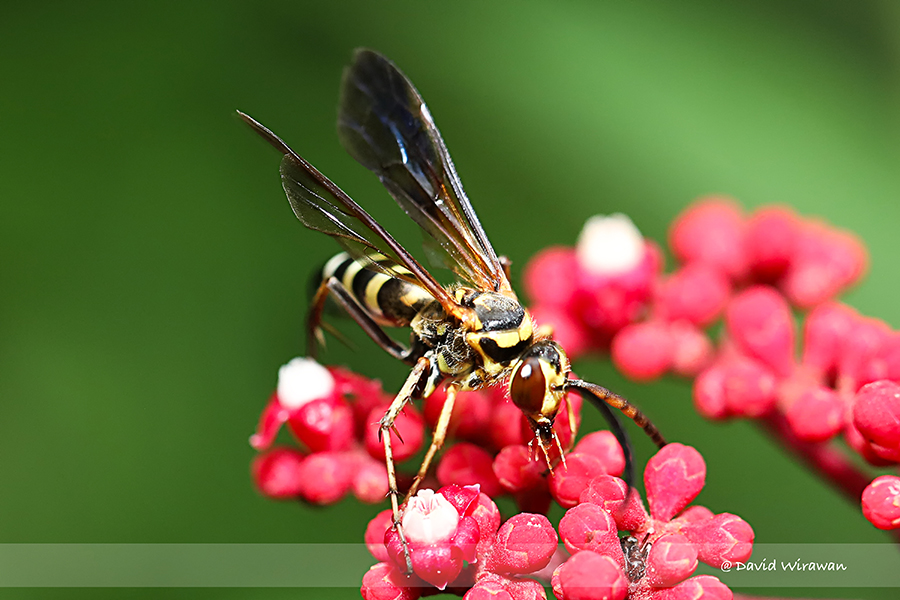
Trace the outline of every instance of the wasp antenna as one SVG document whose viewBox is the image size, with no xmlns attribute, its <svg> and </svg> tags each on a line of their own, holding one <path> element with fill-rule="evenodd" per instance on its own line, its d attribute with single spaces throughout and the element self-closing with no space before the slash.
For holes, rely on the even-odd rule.
<svg viewBox="0 0 900 600">
<path fill-rule="evenodd" d="M 594 405 L 601 412 L 608 424 L 611 431 L 622 448 L 625 460 L 624 479 L 629 488 L 629 496 L 635 480 L 634 469 L 634 463 L 632 447 L 629 437 L 616 414 L 611 409 L 604 395 L 599 390 L 609 393 L 605 388 L 576 379 L 569 379 L 566 383 L 567 391 L 574 390 Z"/>
<path fill-rule="evenodd" d="M 585 391 L 597 400 L 610 407 L 616 408 L 640 426 L 660 449 L 668 443 L 656 427 L 643 412 L 624 398 L 596 384 L 577 379 L 571 379 L 566 382 L 566 387 Z M 599 406 L 595 400 L 590 400 Z"/>
</svg>

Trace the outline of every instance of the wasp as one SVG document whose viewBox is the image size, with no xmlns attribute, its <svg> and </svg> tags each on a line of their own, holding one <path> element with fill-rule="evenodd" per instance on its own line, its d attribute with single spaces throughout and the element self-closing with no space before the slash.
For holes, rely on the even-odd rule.
<svg viewBox="0 0 900 600">
<path fill-rule="evenodd" d="M 332 237 L 345 249 L 326 264 L 308 316 L 308 339 L 313 349 L 322 339 L 323 307 L 332 298 L 382 350 L 411 366 L 411 371 L 379 424 L 386 460 L 394 525 L 399 528 L 402 507 L 418 488 L 445 439 L 456 396 L 461 391 L 506 384 L 512 401 L 524 414 L 534 433 L 534 441 L 551 471 L 554 448 L 564 461 L 564 452 L 552 426 L 568 392 L 576 391 L 601 409 L 625 452 L 628 481 L 633 480 L 630 442 L 610 406 L 630 417 L 661 447 L 666 441 L 643 413 L 625 399 L 600 386 L 570 376 L 570 360 L 549 329 L 537 327 L 511 287 L 508 261 L 496 254 L 466 194 L 434 119 L 412 82 L 389 60 L 373 50 L 359 49 L 343 74 L 339 104 L 338 133 L 342 145 L 357 161 L 377 175 L 390 194 L 426 234 L 426 250 L 459 278 L 460 283 L 445 287 L 357 203 L 261 123 L 239 111 L 240 117 L 283 155 L 280 170 L 283 187 L 295 215 L 307 227 Z M 393 459 L 391 431 L 396 417 L 410 400 L 428 397 L 440 384 L 446 386 L 446 398 L 425 457 L 402 503 Z M 385 332 L 387 327 L 407 327 L 411 330 L 409 346 L 402 346 Z"/>
</svg>

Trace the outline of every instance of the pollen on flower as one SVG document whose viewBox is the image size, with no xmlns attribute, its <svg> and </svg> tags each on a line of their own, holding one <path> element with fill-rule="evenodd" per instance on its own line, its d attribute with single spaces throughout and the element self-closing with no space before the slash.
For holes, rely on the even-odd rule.
<svg viewBox="0 0 900 600">
<path fill-rule="evenodd" d="M 423 489 L 410 499 L 402 519 L 402 527 L 407 538 L 410 542 L 426 544 L 431 544 L 444 541 L 453 536 L 456 532 L 460 517 L 458 511 L 444 496 L 429 489 Z"/>
<path fill-rule="evenodd" d="M 277 388 L 277 396 L 282 406 L 289 409 L 296 409 L 313 400 L 328 396 L 333 392 L 335 384 L 334 378 L 328 370 L 313 359 L 298 357 L 279 368 Z"/>
<path fill-rule="evenodd" d="M 588 219 L 579 236 L 576 251 L 579 263 L 588 272 L 594 274 L 615 275 L 633 270 L 642 262 L 646 248 L 643 236 L 628 216 L 619 213 L 608 216 L 597 215 Z"/>
</svg>

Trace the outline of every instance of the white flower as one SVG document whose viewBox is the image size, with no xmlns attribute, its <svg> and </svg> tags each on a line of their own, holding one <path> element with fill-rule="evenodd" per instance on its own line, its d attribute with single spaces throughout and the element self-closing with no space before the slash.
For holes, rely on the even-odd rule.
<svg viewBox="0 0 900 600">
<path fill-rule="evenodd" d="M 432 544 L 448 540 L 456 533 L 460 518 L 457 510 L 442 494 L 438 494 L 430 489 L 423 489 L 408 501 L 402 519 L 402 527 L 407 539 L 411 542 L 425 544 Z"/>
<path fill-rule="evenodd" d="M 587 272 L 598 275 L 616 275 L 629 272 L 637 267 L 643 259 L 646 248 L 643 236 L 628 216 L 619 213 L 608 216 L 597 215 L 588 219 L 579 236 L 576 248 L 577 258 L 580 264 Z"/>
<path fill-rule="evenodd" d="M 313 359 L 298 357 L 279 368 L 277 391 L 278 400 L 281 406 L 290 410 L 295 410 L 313 400 L 327 397 L 333 392 L 335 384 L 333 377 L 328 370 Z"/>
</svg>

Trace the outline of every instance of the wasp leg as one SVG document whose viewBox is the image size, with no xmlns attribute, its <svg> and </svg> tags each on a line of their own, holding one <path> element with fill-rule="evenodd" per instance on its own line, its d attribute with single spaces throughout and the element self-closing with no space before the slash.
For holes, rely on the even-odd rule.
<svg viewBox="0 0 900 600">
<path fill-rule="evenodd" d="M 421 357 L 416 363 L 401 389 L 382 418 L 379 423 L 379 433 L 384 445 L 386 466 L 387 470 L 393 522 L 393 527 L 400 534 L 406 560 L 407 573 L 412 573 L 412 564 L 409 550 L 401 529 L 401 506 L 398 500 L 399 494 L 392 449 L 391 432 L 396 418 L 415 393 L 424 386 L 432 369 L 431 361 L 425 357 Z"/>
<path fill-rule="evenodd" d="M 432 442 L 406 496 L 406 500 L 415 495 L 418 488 L 428 471 L 431 463 L 435 455 L 440 449 L 445 441 L 458 389 L 458 385 L 450 384 L 447 389 L 446 399 L 442 407 L 437 424 L 433 433 Z"/>
<path fill-rule="evenodd" d="M 409 350 L 388 336 L 380 326 L 347 290 L 337 278 L 331 276 L 320 285 L 313 299 L 307 321 L 307 331 L 308 355 L 314 358 L 317 352 L 317 345 L 324 345 L 324 339 L 322 335 L 322 314 L 325 302 L 330 293 L 335 300 L 365 332 L 380 347 L 394 357 L 408 364 L 412 364 Z"/>
</svg>

